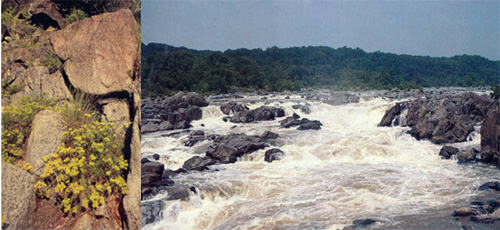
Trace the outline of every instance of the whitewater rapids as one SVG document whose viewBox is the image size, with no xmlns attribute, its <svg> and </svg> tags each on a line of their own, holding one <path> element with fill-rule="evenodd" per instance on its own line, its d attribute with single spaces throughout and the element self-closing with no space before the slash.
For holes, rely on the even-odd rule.
<svg viewBox="0 0 500 230">
<path fill-rule="evenodd" d="M 264 162 L 264 153 L 267 149 L 257 151 L 240 159 L 237 163 L 211 166 L 211 171 L 185 173 L 175 177 L 174 182 L 196 187 L 196 193 L 192 193 L 188 201 L 166 201 L 162 219 L 143 227 L 145 229 L 340 229 L 351 224 L 353 220 L 368 218 L 378 220 L 370 229 L 460 229 L 461 224 L 450 216 L 454 209 L 468 205 L 472 198 L 484 196 L 485 192 L 477 191 L 477 187 L 486 182 L 500 180 L 500 175 L 494 167 L 478 165 L 460 165 L 454 160 L 442 160 L 438 154 L 442 146 L 426 141 L 418 141 L 406 133 L 410 128 L 398 127 L 376 127 L 383 115 L 395 102 L 378 98 L 357 103 L 333 106 L 319 102 L 309 102 L 312 106 L 312 114 L 303 114 L 291 107 L 298 102 L 304 103 L 298 96 L 289 100 L 273 100 L 270 105 L 283 106 L 287 117 L 295 113 L 312 120 L 320 120 L 323 125 L 321 130 L 300 131 L 295 128 L 287 129 L 279 127 L 279 120 L 242 124 L 236 124 L 222 121 L 223 114 L 215 104 L 203 108 L 203 119 L 192 122 L 193 130 L 204 130 L 206 135 L 217 134 L 244 133 L 248 135 L 259 135 L 268 129 L 280 135 L 276 145 L 287 154 L 281 161 Z M 161 136 L 169 131 L 143 135 L 142 144 L 143 157 L 157 152 L 161 157 L 159 161 L 172 170 L 182 167 L 184 161 L 196 155 L 204 156 L 204 151 L 211 142 L 206 140 L 190 148 L 184 146 L 188 133 L 175 137 Z M 473 133 L 469 142 L 454 145 L 462 147 L 478 147 L 480 143 L 479 133 Z M 251 109 L 261 106 L 264 101 L 249 105 Z M 166 194 L 158 194 L 152 200 L 165 198 Z"/>
</svg>

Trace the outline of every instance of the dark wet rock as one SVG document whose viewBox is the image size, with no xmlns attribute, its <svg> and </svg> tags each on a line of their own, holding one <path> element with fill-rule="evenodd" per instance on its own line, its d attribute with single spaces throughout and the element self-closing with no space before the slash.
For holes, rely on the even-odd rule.
<svg viewBox="0 0 500 230">
<path fill-rule="evenodd" d="M 226 122 L 230 121 L 231 117 L 232 116 L 225 116 L 221 119 L 225 122 Z"/>
<path fill-rule="evenodd" d="M 209 157 L 205 157 L 195 156 L 189 159 L 184 162 L 183 167 L 186 170 L 199 170 L 197 171 L 207 170 L 209 169 L 208 166 L 213 165 L 218 163 L 219 162 Z"/>
<path fill-rule="evenodd" d="M 279 134 L 269 131 L 265 131 L 260 137 L 266 139 L 275 139 L 279 137 Z"/>
<path fill-rule="evenodd" d="M 480 131 L 481 137 L 481 161 L 487 163 L 497 165 L 495 166 L 500 167 L 500 110 L 496 109 L 498 110 L 493 110 L 488 113 L 484 121 Z"/>
<path fill-rule="evenodd" d="M 294 116 L 289 116 L 291 117 L 286 117 L 284 120 L 280 121 L 280 125 L 284 128 L 291 128 L 289 127 L 300 125 L 300 120 Z"/>
<path fill-rule="evenodd" d="M 141 202 L 141 227 L 154 222 L 163 218 L 163 211 L 165 203 L 161 200 L 154 200 L 152 201 L 145 201 Z"/>
<path fill-rule="evenodd" d="M 316 120 L 312 120 L 312 121 L 305 118 L 303 118 L 297 130 L 311 130 L 309 129 L 317 130 L 321 129 L 322 123 L 320 121 Z"/>
<path fill-rule="evenodd" d="M 500 191 L 500 182 L 488 182 L 484 184 L 479 187 L 478 190 L 482 191 L 493 190 Z"/>
<path fill-rule="evenodd" d="M 360 219 L 358 220 L 354 220 L 352 225 L 348 226 L 343 228 L 343 230 L 353 230 L 362 229 L 367 227 L 377 222 L 375 221 L 377 220 L 369 219 Z"/>
<path fill-rule="evenodd" d="M 154 156 L 152 156 L 154 160 L 158 161 L 160 159 L 160 155 L 156 153 L 154 154 L 152 155 Z"/>
<path fill-rule="evenodd" d="M 285 116 L 285 112 L 282 108 L 270 106 L 262 106 L 253 110 L 246 110 L 237 112 L 231 117 L 230 121 L 234 123 L 247 123 L 257 121 L 264 121 L 273 120 L 277 117 L 281 117 Z"/>
<path fill-rule="evenodd" d="M 405 115 L 406 124 L 400 124 L 403 126 L 407 126 L 411 127 L 410 134 L 417 139 L 427 139 L 437 144 L 460 142 L 466 141 L 470 133 L 474 131 L 474 125 L 478 125 L 486 116 L 487 111 L 493 109 L 498 108 L 498 103 L 487 96 L 480 96 L 473 93 L 465 93 L 461 95 L 434 95 L 421 98 L 401 104 L 399 103 L 387 111 L 379 125 L 382 126 L 390 126 L 395 119 L 400 117 L 400 115 Z"/>
<path fill-rule="evenodd" d="M 440 156 L 444 159 L 450 159 L 451 157 L 459 152 L 459 149 L 452 146 L 443 146 L 439 153 Z"/>
<path fill-rule="evenodd" d="M 484 223 L 492 223 L 496 221 L 500 221 L 500 209 L 498 209 L 492 213 L 473 216 L 471 218 L 472 221 Z"/>
<path fill-rule="evenodd" d="M 207 139 L 211 141 L 215 140 L 217 138 L 223 136 L 219 134 L 211 134 L 207 136 Z"/>
<path fill-rule="evenodd" d="M 150 98 L 142 100 L 141 121 L 141 133 L 161 131 L 162 130 L 185 129 L 191 127 L 190 123 L 194 120 L 198 120 L 202 118 L 202 110 L 199 108 L 208 105 L 204 97 L 193 93 L 184 93 L 180 92 L 174 96 L 162 98 Z"/>
<path fill-rule="evenodd" d="M 292 117 L 296 119 L 300 118 L 300 116 L 298 114 L 294 113 L 293 112 Z"/>
<path fill-rule="evenodd" d="M 204 141 L 205 140 L 205 136 L 203 135 L 193 135 L 188 137 L 190 138 L 183 144 L 186 146 L 191 147 L 195 145 L 200 142 Z"/>
<path fill-rule="evenodd" d="M 226 115 L 234 114 L 237 112 L 250 110 L 249 109 L 247 106 L 239 104 L 235 102 L 229 102 L 225 104 L 220 106 L 221 111 Z"/>
<path fill-rule="evenodd" d="M 396 105 L 395 105 L 385 112 L 385 113 L 381 121 L 378 125 L 379 126 L 391 126 L 394 119 L 399 115 L 400 115 L 402 108 L 402 103 L 396 103 Z"/>
<path fill-rule="evenodd" d="M 295 109 L 299 109 L 303 106 L 299 104 L 295 104 L 297 105 L 292 105 L 292 108 Z"/>
<path fill-rule="evenodd" d="M 268 147 L 268 145 L 262 138 L 255 136 L 249 136 L 245 134 L 231 134 L 229 135 L 221 136 L 214 139 L 214 143 L 208 147 L 206 154 L 207 156 L 219 161 L 222 163 L 233 163 L 237 161 L 237 158 L 263 148 Z"/>
<path fill-rule="evenodd" d="M 478 215 L 482 213 L 473 208 L 469 207 L 463 207 L 454 211 L 453 216 L 462 216 L 460 217 L 467 216 Z"/>
<path fill-rule="evenodd" d="M 317 100 L 332 105 L 338 105 L 350 103 L 358 103 L 360 99 L 359 96 L 357 96 L 347 92 L 331 92 L 330 94 L 320 93 L 306 96 L 306 99 L 311 100 Z"/>
<path fill-rule="evenodd" d="M 164 170 L 164 166 L 162 163 L 156 162 L 148 162 L 141 165 L 141 173 L 152 173 L 161 175 L 162 174 Z"/>
<path fill-rule="evenodd" d="M 141 161 L 141 165 L 148 162 L 152 162 L 150 160 L 146 158 L 142 158 Z"/>
<path fill-rule="evenodd" d="M 152 186 L 152 184 L 157 182 L 161 180 L 162 179 L 162 175 L 161 174 L 149 173 L 145 172 L 147 173 L 141 173 L 141 185 L 142 187 L 147 186 Z"/>
<path fill-rule="evenodd" d="M 473 148 L 471 148 L 467 150 L 459 153 L 457 155 L 458 162 L 459 164 L 471 162 L 475 161 L 478 155 L 479 155 L 479 151 Z"/>
<path fill-rule="evenodd" d="M 170 111 L 174 111 L 179 109 L 180 108 L 189 108 L 187 107 L 192 106 L 203 107 L 208 106 L 208 103 L 203 96 L 193 93 L 189 93 L 179 92 L 174 96 L 165 98 L 163 102 L 163 106 L 169 108 Z"/>
<path fill-rule="evenodd" d="M 290 96 L 286 96 L 285 99 L 290 99 Z"/>
<path fill-rule="evenodd" d="M 267 162 L 271 162 L 277 160 L 281 160 L 285 155 L 285 153 L 281 150 L 277 148 L 272 148 L 274 149 L 270 149 L 265 152 L 265 156 L 264 160 Z"/>
</svg>

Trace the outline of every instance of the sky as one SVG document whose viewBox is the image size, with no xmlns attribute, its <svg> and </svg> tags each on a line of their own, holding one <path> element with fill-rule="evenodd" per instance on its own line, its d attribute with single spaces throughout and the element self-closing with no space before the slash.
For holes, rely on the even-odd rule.
<svg viewBox="0 0 500 230">
<path fill-rule="evenodd" d="M 383 0 L 325 0 L 321 1 L 307 0 L 238 0 L 234 1 L 206 0 L 142 0 L 141 30 L 142 42 L 146 44 L 155 42 L 201 50 L 216 50 L 223 51 L 229 49 L 246 48 L 250 49 L 276 46 L 281 48 L 301 46 L 326 46 L 337 48 L 345 46 L 354 48 L 358 47 L 368 52 L 380 51 L 390 53 L 440 57 L 449 57 L 462 54 L 483 56 L 491 60 L 500 60 L 500 1 L 496 0 Z"/>
</svg>

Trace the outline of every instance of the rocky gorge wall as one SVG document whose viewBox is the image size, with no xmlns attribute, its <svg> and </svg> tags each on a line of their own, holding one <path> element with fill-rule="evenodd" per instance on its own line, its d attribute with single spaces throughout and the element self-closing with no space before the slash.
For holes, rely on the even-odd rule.
<svg viewBox="0 0 500 230">
<path fill-rule="evenodd" d="M 27 136 L 23 138 L 23 153 L 11 164 L 2 161 L 2 224 L 7 229 L 40 229 L 61 227 L 65 229 L 140 229 L 140 128 L 141 111 L 140 96 L 141 92 L 140 75 L 140 36 L 139 25 L 134 17 L 134 13 L 128 9 L 117 9 L 113 12 L 92 15 L 75 22 L 70 22 L 67 12 L 59 1 L 39 0 L 35 1 L 2 1 L 2 113 L 6 107 L 14 108 L 28 98 L 35 99 L 43 96 L 55 104 L 36 113 L 26 127 L 29 131 Z M 76 214 L 68 214 L 59 207 L 61 201 L 54 196 L 49 199 L 35 196 L 34 186 L 46 167 L 44 157 L 57 153 L 62 142 L 61 138 L 69 125 L 66 116 L 56 109 L 64 106 L 75 107 L 80 98 L 86 98 L 96 113 L 91 115 L 98 121 L 112 125 L 116 136 L 123 136 L 121 156 L 127 163 L 122 175 L 126 182 L 127 193 L 120 195 L 114 192 L 106 199 L 106 203 L 96 210 L 86 209 Z M 27 171 L 15 166 L 27 163 L 33 168 Z M 2 160 L 5 149 L 2 142 Z"/>
</svg>

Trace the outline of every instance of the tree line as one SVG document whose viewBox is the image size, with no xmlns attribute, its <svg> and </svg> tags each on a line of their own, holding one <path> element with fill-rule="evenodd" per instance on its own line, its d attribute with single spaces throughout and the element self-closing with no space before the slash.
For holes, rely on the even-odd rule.
<svg viewBox="0 0 500 230">
<path fill-rule="evenodd" d="M 193 91 L 204 94 L 217 93 L 226 93 L 235 90 L 262 90 L 269 91 L 300 90 L 306 88 L 328 87 L 340 90 L 365 89 L 409 89 L 427 87 L 460 86 L 465 87 L 486 86 L 500 81 L 500 61 L 492 61 L 483 57 L 467 55 L 455 56 L 449 58 L 439 57 L 400 55 L 378 52 L 366 52 L 359 48 L 340 47 L 336 49 L 324 46 L 318 46 L 282 48 L 272 47 L 265 49 L 241 49 L 221 51 L 196 50 L 157 43 L 151 43 L 147 45 L 141 43 L 142 63 L 142 96 L 159 96 L 172 94 L 178 91 Z"/>
</svg>

